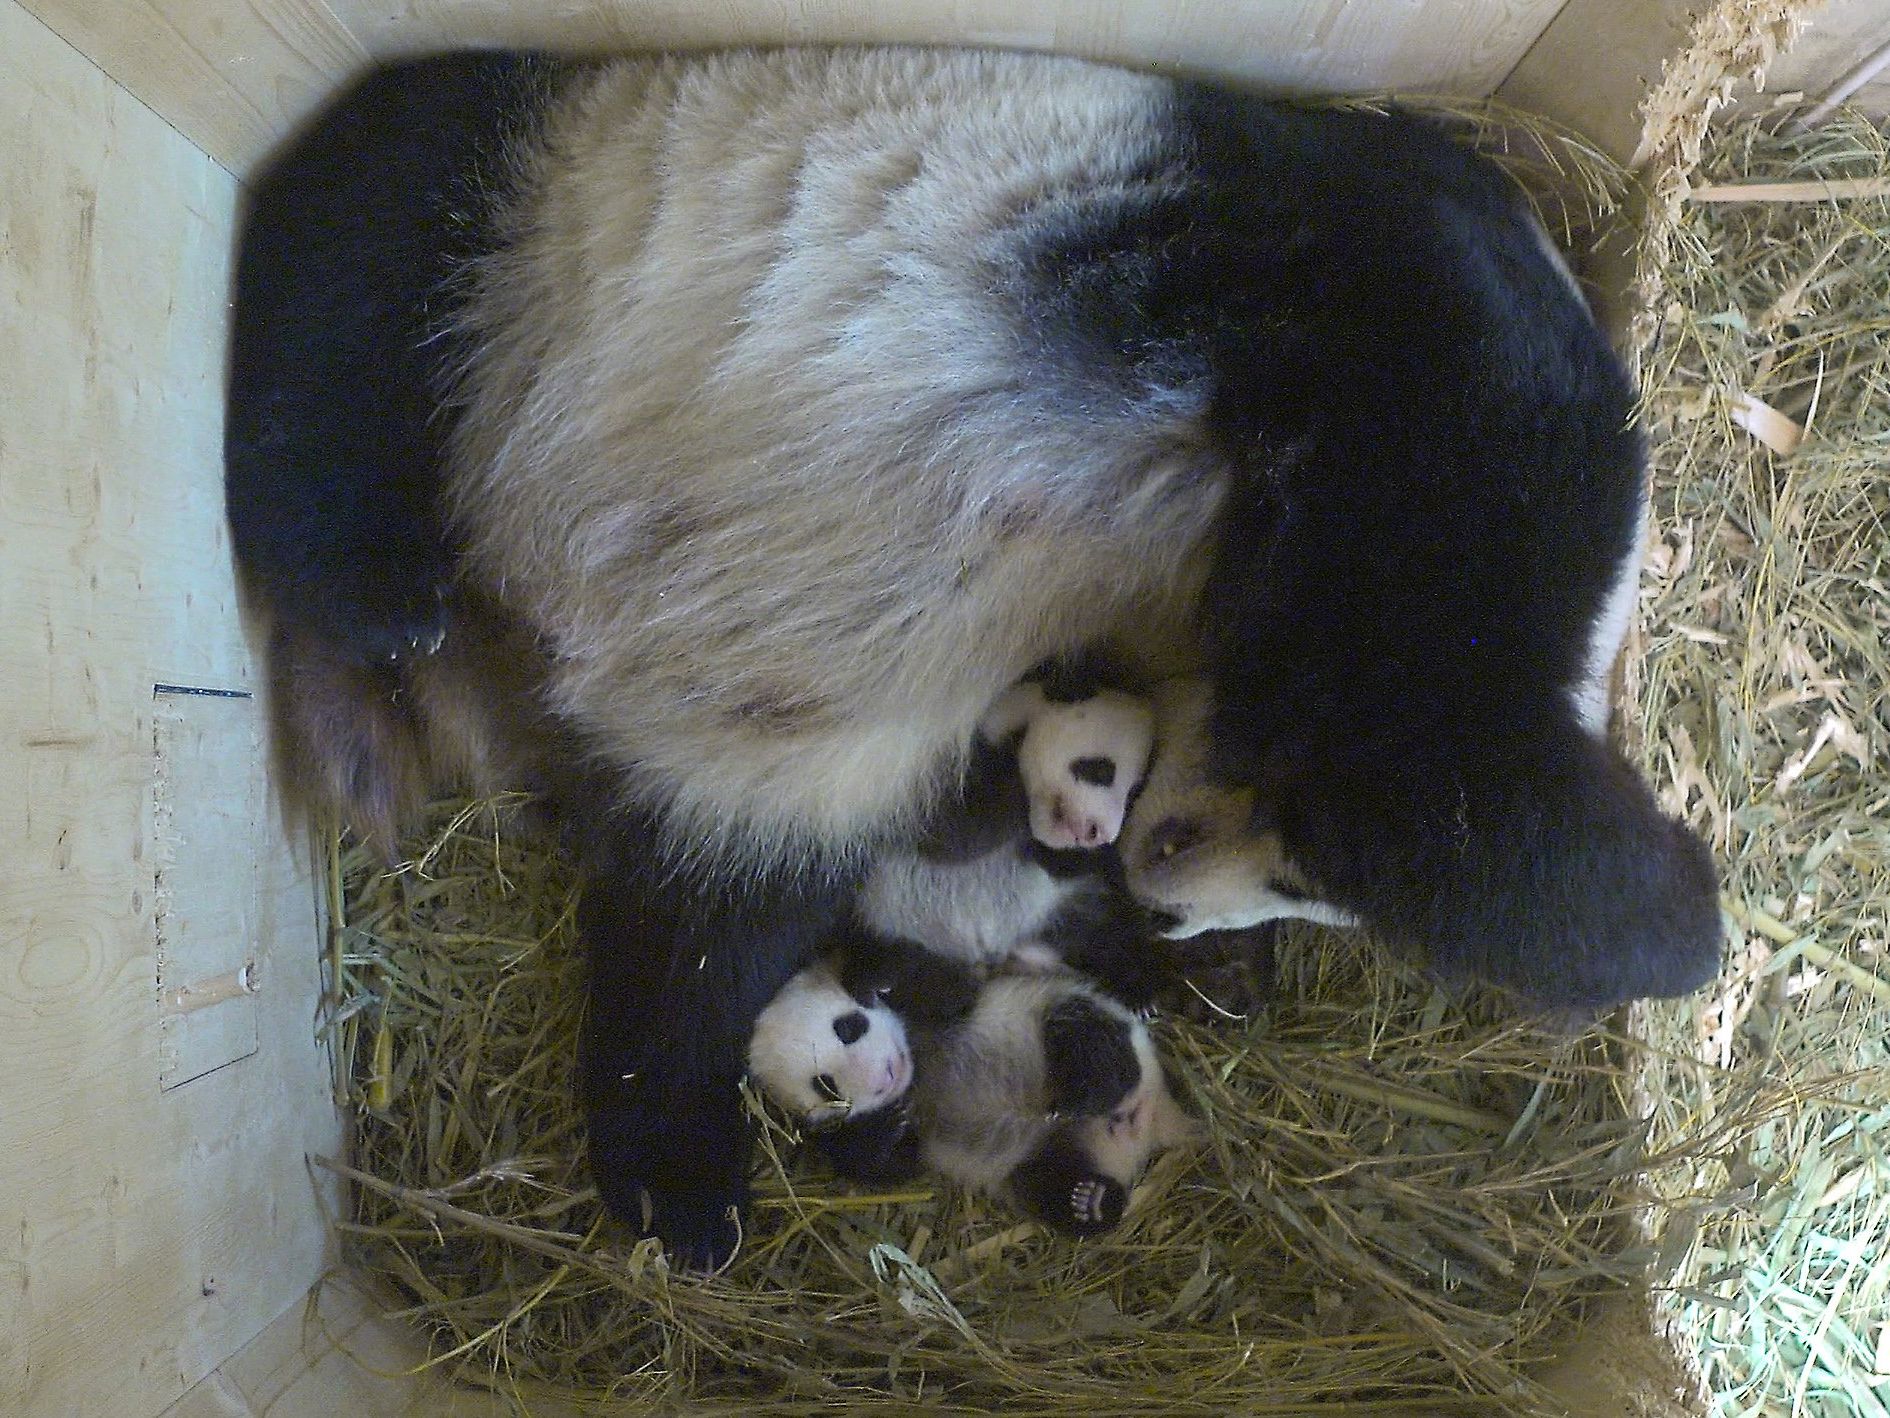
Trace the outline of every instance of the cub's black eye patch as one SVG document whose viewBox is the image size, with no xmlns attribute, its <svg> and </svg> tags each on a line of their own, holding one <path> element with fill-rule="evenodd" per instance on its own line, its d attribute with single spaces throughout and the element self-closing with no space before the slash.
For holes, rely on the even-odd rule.
<svg viewBox="0 0 1890 1418">
<path fill-rule="evenodd" d="M 833 1029 L 840 1042 L 845 1046 L 849 1046 L 865 1035 L 869 1029 L 869 1021 L 862 1011 L 855 1010 L 837 1017 L 833 1021 Z"/>
<path fill-rule="evenodd" d="M 1150 836 L 1150 853 L 1158 859 L 1168 859 L 1199 844 L 1206 838 L 1206 829 L 1199 821 L 1183 818 L 1169 818 L 1157 825 Z"/>
<path fill-rule="evenodd" d="M 1278 896 L 1286 900 L 1297 902 L 1303 902 L 1310 899 L 1308 893 L 1277 881 L 1270 884 L 1270 889 Z"/>
<path fill-rule="evenodd" d="M 1112 759 L 1101 756 L 1087 756 L 1072 760 L 1069 766 L 1072 777 L 1080 782 L 1103 788 L 1112 787 L 1116 774 L 1116 764 Z"/>
<path fill-rule="evenodd" d="M 814 1090 L 824 1099 L 830 1102 L 838 1102 L 843 1101 L 842 1095 L 835 1081 L 831 1075 L 823 1073 L 817 1075 L 811 1080 Z"/>
</svg>

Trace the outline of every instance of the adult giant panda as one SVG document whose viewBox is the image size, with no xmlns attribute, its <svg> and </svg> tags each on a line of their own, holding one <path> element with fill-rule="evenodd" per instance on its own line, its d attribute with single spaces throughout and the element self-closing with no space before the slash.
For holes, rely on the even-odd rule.
<svg viewBox="0 0 1890 1418">
<path fill-rule="evenodd" d="M 697 1261 L 732 1245 L 749 1152 L 735 1089 L 753 1019 L 845 906 L 859 861 L 918 832 L 953 788 L 984 706 L 1046 657 L 1094 646 L 1145 679 L 1199 667 L 1213 686 L 1205 772 L 1230 788 L 1310 896 L 1543 998 L 1594 1003 L 1693 988 L 1717 961 L 1711 864 L 1603 739 L 1597 689 L 1624 630 L 1643 527 L 1642 461 L 1628 380 L 1501 175 L 1422 122 L 1395 114 L 1293 110 L 1229 91 L 1044 56 L 906 49 L 784 49 L 572 63 L 508 52 L 428 58 L 373 71 L 296 138 L 254 184 L 237 271 L 226 461 L 236 551 L 275 620 L 271 651 L 283 740 L 304 784 L 386 829 L 442 762 L 540 771 L 585 858 L 582 922 L 593 962 L 585 1070 L 592 1167 L 607 1203 Z"/>
</svg>

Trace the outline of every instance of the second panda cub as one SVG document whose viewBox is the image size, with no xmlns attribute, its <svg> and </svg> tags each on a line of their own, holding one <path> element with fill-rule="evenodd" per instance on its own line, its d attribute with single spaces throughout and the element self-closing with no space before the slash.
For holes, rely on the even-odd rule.
<svg viewBox="0 0 1890 1418">
<path fill-rule="evenodd" d="M 912 942 L 981 970 L 997 969 L 1021 955 L 1043 965 L 1064 958 L 1097 974 L 1138 1006 L 1152 996 L 1155 980 L 1147 918 L 1119 882 L 1119 862 L 1110 848 L 1121 831 L 1130 798 L 1147 770 L 1154 738 L 1154 714 L 1150 701 L 1100 684 L 1093 668 L 1056 666 L 1007 690 L 982 718 L 964 792 L 916 847 L 884 852 L 874 862 L 853 905 L 854 924 L 865 935 Z"/>
<path fill-rule="evenodd" d="M 818 962 L 799 973 L 761 1013 L 749 1052 L 752 1077 L 811 1126 L 839 1172 L 872 1184 L 904 1180 L 928 1168 L 972 1188 L 1005 1198 L 1027 1214 L 1069 1235 L 1092 1235 L 1118 1224 L 1137 1177 L 1156 1152 L 1192 1140 L 1198 1129 L 1173 1096 L 1147 1027 L 1137 1015 L 1074 972 L 1062 969 L 1002 974 L 980 982 L 968 968 L 907 943 L 872 943 Z"/>
</svg>

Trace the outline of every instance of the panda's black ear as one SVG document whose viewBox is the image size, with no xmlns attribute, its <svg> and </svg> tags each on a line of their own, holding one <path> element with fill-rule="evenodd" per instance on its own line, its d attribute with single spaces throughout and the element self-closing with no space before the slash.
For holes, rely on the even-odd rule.
<svg viewBox="0 0 1890 1418">
<path fill-rule="evenodd" d="M 1710 979 L 1720 963 L 1721 935 L 1716 874 L 1706 848 L 1684 825 L 1667 818 L 1644 783 L 1617 751 L 1568 725 L 1549 724 L 1526 735 L 1484 732 L 1468 742 L 1433 736 L 1423 762 L 1342 765 L 1281 802 L 1284 847 L 1329 900 L 1356 911 L 1383 934 L 1416 950 L 1444 977 L 1495 982 L 1544 1005 L 1599 1009 L 1640 997 L 1684 995 Z"/>
<path fill-rule="evenodd" d="M 1040 684 L 1046 700 L 1053 703 L 1076 703 L 1092 698 L 1109 687 L 1128 685 L 1131 681 L 1122 666 L 1099 650 L 1087 649 L 1066 654 L 1041 663 L 1031 671 L 1028 677 Z"/>
</svg>

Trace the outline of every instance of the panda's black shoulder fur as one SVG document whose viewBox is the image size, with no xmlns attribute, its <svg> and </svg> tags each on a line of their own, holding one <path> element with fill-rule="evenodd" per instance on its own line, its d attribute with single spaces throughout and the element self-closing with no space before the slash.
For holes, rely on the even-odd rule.
<svg viewBox="0 0 1890 1418">
<path fill-rule="evenodd" d="M 459 352 L 450 325 L 466 263 L 494 246 L 500 207 L 513 182 L 512 145 L 532 131 L 565 64 L 533 53 L 494 52 L 427 57 L 377 68 L 337 96 L 252 183 L 237 260 L 225 439 L 227 500 L 236 554 L 274 610 L 337 649 L 379 660 L 437 636 L 443 613 L 437 592 L 451 576 L 453 554 L 439 504 L 449 413 L 441 404 Z"/>
<path fill-rule="evenodd" d="M 1444 972 L 1495 980 L 1551 1002 L 1590 1005 L 1693 989 L 1717 968 L 1720 936 L 1713 870 L 1702 843 L 1666 817 L 1620 755 L 1578 724 L 1570 691 L 1592 667 L 1590 638 L 1618 577 L 1631 574 L 1641 520 L 1644 457 L 1630 380 L 1506 175 L 1430 121 L 1402 112 L 1303 110 L 1205 86 L 1178 86 L 1172 116 L 1178 178 L 1160 191 L 1102 205 L 1043 238 L 1024 311 L 1038 339 L 1079 349 L 1118 378 L 1187 377 L 1211 388 L 1205 431 L 1233 474 L 1201 617 L 1217 706 L 1212 732 L 1216 776 L 1257 786 L 1271 828 L 1325 896 L 1429 954 Z"/>
</svg>

